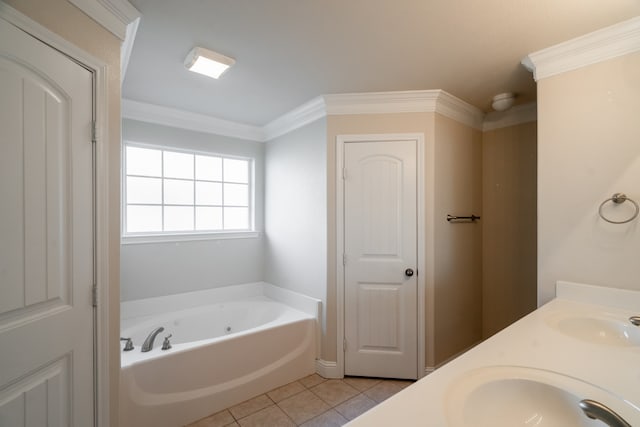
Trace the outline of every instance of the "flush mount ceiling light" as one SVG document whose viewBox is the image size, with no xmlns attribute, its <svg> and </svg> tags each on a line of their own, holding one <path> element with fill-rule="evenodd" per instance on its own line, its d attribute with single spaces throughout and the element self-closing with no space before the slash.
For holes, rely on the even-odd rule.
<svg viewBox="0 0 640 427">
<path fill-rule="evenodd" d="M 229 67 L 235 64 L 235 60 L 233 59 L 218 53 L 201 47 L 194 47 L 187 56 L 184 63 L 187 69 L 216 79 L 220 77 Z"/>
<path fill-rule="evenodd" d="M 502 94 L 495 95 L 492 100 L 492 108 L 496 111 L 502 112 L 512 107 L 514 103 L 515 99 L 515 93 L 500 93 Z"/>
</svg>

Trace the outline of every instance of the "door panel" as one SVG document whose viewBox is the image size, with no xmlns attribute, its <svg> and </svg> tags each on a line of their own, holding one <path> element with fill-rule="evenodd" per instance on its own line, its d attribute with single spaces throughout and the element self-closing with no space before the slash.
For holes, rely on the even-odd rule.
<svg viewBox="0 0 640 427">
<path fill-rule="evenodd" d="M 372 141 L 345 143 L 344 151 L 345 167 L 344 192 L 345 312 L 345 374 L 366 376 L 400 378 L 417 378 L 417 281 L 415 276 L 407 277 L 404 272 L 408 268 L 416 269 L 417 262 L 416 141 Z"/>
<path fill-rule="evenodd" d="M 391 351 L 402 351 L 401 340 L 401 333 L 399 329 L 401 316 L 402 284 L 392 284 L 358 283 L 358 317 L 357 321 L 358 327 L 358 337 L 359 349 L 364 350 Z M 380 313 L 385 313 L 384 317 Z"/>
<path fill-rule="evenodd" d="M 7 426 L 35 426 L 62 427 L 70 425 L 65 403 L 71 401 L 71 396 L 69 371 L 70 359 L 68 356 L 28 374 L 18 382 L 0 392 L 0 421 Z"/>
<path fill-rule="evenodd" d="M 93 78 L 91 73 L 62 54 L 0 19 L 0 159 L 0 336 L 0 425 L 46 425 L 66 425 L 86 426 L 93 425 L 93 311 L 92 302 L 93 268 L 92 145 L 91 138 Z"/>
</svg>

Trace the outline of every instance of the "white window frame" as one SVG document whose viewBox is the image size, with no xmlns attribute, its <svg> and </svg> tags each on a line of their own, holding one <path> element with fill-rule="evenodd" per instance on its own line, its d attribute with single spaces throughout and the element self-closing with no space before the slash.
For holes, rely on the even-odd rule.
<svg viewBox="0 0 640 427">
<path fill-rule="evenodd" d="M 204 240 L 256 238 L 261 234 L 256 228 L 255 211 L 255 190 L 256 186 L 255 177 L 255 158 L 251 157 L 224 154 L 199 150 L 188 149 L 162 145 L 137 142 L 130 140 L 123 140 L 121 158 L 121 244 L 128 244 Z M 202 231 L 198 230 L 180 231 L 127 232 L 127 188 L 126 151 L 127 147 L 132 147 L 150 149 L 195 155 L 199 155 L 219 157 L 223 159 L 232 159 L 245 160 L 249 162 L 249 175 L 248 179 L 249 193 L 249 230 L 234 230 L 230 231 L 220 230 Z M 197 181 L 194 176 L 193 182 Z M 164 208 L 164 203 L 160 204 Z"/>
</svg>

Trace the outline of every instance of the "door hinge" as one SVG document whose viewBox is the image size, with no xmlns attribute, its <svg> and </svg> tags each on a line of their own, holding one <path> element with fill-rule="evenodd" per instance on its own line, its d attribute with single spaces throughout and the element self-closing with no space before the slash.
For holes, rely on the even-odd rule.
<svg viewBox="0 0 640 427">
<path fill-rule="evenodd" d="M 343 339 L 343 352 L 346 352 L 347 348 L 347 343 L 346 339 L 347 338 Z"/>
<path fill-rule="evenodd" d="M 96 121 L 92 121 L 91 130 L 91 141 L 92 143 L 96 143 L 97 141 L 97 125 Z"/>
<path fill-rule="evenodd" d="M 343 254 L 342 260 L 343 266 L 346 266 L 347 260 L 347 258 L 346 254 Z"/>
<path fill-rule="evenodd" d="M 98 293 L 97 286 L 95 283 L 92 288 L 92 305 L 93 307 L 97 307 L 98 301 Z"/>
<path fill-rule="evenodd" d="M 342 179 L 345 180 L 346 180 L 347 176 L 347 171 L 345 167 L 343 167 L 342 170 Z"/>
</svg>

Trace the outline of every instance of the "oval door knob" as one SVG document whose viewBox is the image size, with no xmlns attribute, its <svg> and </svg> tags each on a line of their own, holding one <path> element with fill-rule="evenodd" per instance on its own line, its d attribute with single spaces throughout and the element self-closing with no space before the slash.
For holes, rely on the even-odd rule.
<svg viewBox="0 0 640 427">
<path fill-rule="evenodd" d="M 408 277 L 409 277 L 413 276 L 414 272 L 413 269 L 409 268 L 408 267 L 405 271 L 405 275 Z"/>
</svg>

